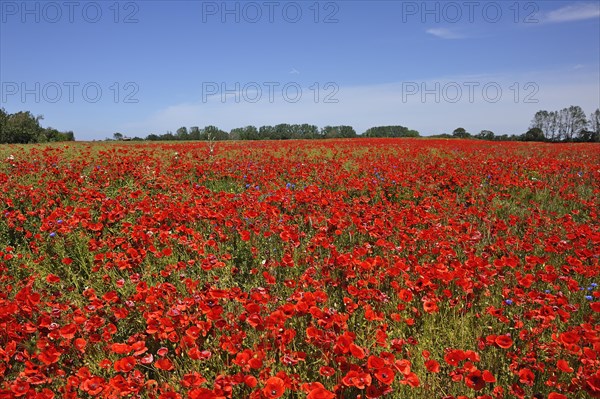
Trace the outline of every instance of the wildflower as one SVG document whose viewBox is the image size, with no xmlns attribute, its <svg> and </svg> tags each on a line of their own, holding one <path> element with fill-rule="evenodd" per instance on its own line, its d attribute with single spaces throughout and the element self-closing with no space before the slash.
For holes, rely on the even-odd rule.
<svg viewBox="0 0 600 399">
<path fill-rule="evenodd" d="M 512 346 L 513 342 L 513 341 L 510 336 L 506 335 L 500 335 L 495 338 L 495 342 L 497 346 L 503 349 L 506 349 Z"/>
<path fill-rule="evenodd" d="M 277 377 L 270 377 L 266 382 L 265 386 L 263 390 L 264 395 L 268 398 L 278 398 L 282 396 L 285 390 L 285 386 L 284 382 L 281 378 Z"/>
</svg>

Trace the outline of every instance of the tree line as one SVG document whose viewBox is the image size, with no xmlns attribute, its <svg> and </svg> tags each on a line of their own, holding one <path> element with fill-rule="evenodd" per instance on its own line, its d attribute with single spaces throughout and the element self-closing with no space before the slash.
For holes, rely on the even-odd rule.
<svg viewBox="0 0 600 399">
<path fill-rule="evenodd" d="M 543 140 L 552 141 L 571 141 L 600 142 L 600 109 L 596 109 L 587 119 L 585 113 L 581 107 L 577 106 L 571 106 L 558 111 L 551 111 L 541 110 L 536 113 L 533 119 L 528 133 Z"/>
<path fill-rule="evenodd" d="M 34 116 L 28 111 L 22 111 L 11 114 L 6 112 L 4 108 L 0 108 L 0 144 L 13 143 L 21 144 L 54 142 L 65 141 L 74 141 L 75 137 L 73 131 L 61 132 L 51 127 L 45 128 L 41 127 L 40 122 L 44 116 Z"/>
<path fill-rule="evenodd" d="M 600 142 L 600 108 L 592 112 L 587 119 L 584 110 L 579 106 L 570 106 L 558 111 L 551 111 L 541 110 L 536 113 L 527 132 L 520 135 L 503 135 L 497 136 L 492 131 L 484 130 L 477 134 L 473 135 L 461 127 L 455 129 L 452 134 L 445 134 L 430 136 L 428 137 L 447 138 L 470 138 L 486 140 L 505 141 L 578 142 Z"/>
<path fill-rule="evenodd" d="M 189 128 L 181 127 L 174 133 L 170 131 L 162 135 L 154 134 L 147 135 L 146 140 L 153 141 L 184 140 L 273 140 L 300 139 L 323 139 L 369 137 L 420 137 L 419 132 L 403 126 L 382 126 L 370 128 L 360 137 L 352 126 L 344 125 L 319 127 L 308 123 L 300 124 L 284 124 L 273 125 L 266 125 L 258 127 L 252 125 L 232 129 L 229 133 L 211 125 L 202 129 L 196 126 Z M 113 139 L 120 140 L 127 139 L 120 133 L 115 133 Z M 129 140 L 143 140 L 137 137 Z"/>
<path fill-rule="evenodd" d="M 362 134 L 358 135 L 352 126 L 326 126 L 322 128 L 309 124 L 280 124 L 273 126 L 248 126 L 233 129 L 228 133 L 214 126 L 208 126 L 203 129 L 196 127 L 187 128 L 182 126 L 175 133 L 169 132 L 162 135 L 152 134 L 145 138 L 150 141 L 171 140 L 277 140 L 286 139 L 316 139 L 339 138 L 372 137 L 421 137 L 419 132 L 400 125 L 371 127 Z M 535 141 L 568 142 L 574 141 L 583 142 L 600 142 L 600 109 L 597 109 L 587 118 L 582 108 L 578 106 L 571 106 L 558 111 L 549 112 L 544 110 L 536 112 L 528 130 L 524 134 L 498 135 L 489 130 L 482 130 L 476 134 L 469 133 L 462 127 L 458 127 L 450 134 L 446 133 L 442 134 L 427 136 L 433 138 L 463 138 L 493 141 Z M 116 133 L 115 139 L 122 137 L 121 133 Z M 140 137 L 133 140 L 142 140 Z"/>
<path fill-rule="evenodd" d="M 251 125 L 232 129 L 229 133 L 213 125 L 202 128 L 195 126 L 189 128 L 181 127 L 174 133 L 170 131 L 164 134 L 150 134 L 144 139 L 137 137 L 129 138 L 121 133 L 114 133 L 112 140 L 182 141 L 261 140 L 316 139 L 371 137 L 421 137 L 418 131 L 399 125 L 370 127 L 360 136 L 352 126 L 346 125 L 320 127 L 310 124 L 284 124 L 268 125 L 257 127 Z M 457 128 L 450 134 L 446 133 L 427 137 L 440 138 L 465 138 L 501 141 L 600 142 L 600 109 L 596 109 L 588 118 L 580 106 L 570 106 L 557 111 L 540 110 L 535 114 L 527 131 L 519 135 L 495 135 L 491 130 L 483 130 L 476 134 L 471 134 L 461 127 Z M 72 131 L 62 132 L 50 127 L 44 128 L 39 125 L 44 116 L 34 116 L 28 111 L 22 111 L 10 114 L 0 107 L 0 143 L 37 143 L 67 141 L 74 141 L 75 137 Z"/>
<path fill-rule="evenodd" d="M 146 140 L 156 141 L 163 140 L 275 140 L 298 139 L 344 138 L 353 138 L 358 136 L 353 127 L 344 125 L 338 126 L 326 126 L 322 128 L 311 124 L 284 124 L 286 123 L 273 126 L 267 125 L 256 127 L 251 125 L 244 127 L 234 128 L 228 133 L 216 127 L 211 125 L 201 129 L 196 126 L 190 128 L 182 127 L 178 129 L 175 133 L 169 132 L 165 134 L 161 135 L 152 134 L 147 136 Z"/>
</svg>

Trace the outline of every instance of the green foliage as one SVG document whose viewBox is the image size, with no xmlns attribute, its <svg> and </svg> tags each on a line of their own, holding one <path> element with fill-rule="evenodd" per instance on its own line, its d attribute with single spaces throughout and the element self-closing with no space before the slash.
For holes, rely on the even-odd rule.
<svg viewBox="0 0 600 399">
<path fill-rule="evenodd" d="M 535 131 L 536 137 L 535 141 L 564 141 L 595 142 L 600 141 L 600 108 L 590 114 L 589 121 L 586 117 L 585 113 L 581 107 L 572 105 L 559 111 L 551 111 L 541 110 L 537 112 L 531 122 L 530 129 L 522 138 L 525 141 L 532 141 L 532 129 L 539 129 Z"/>
<path fill-rule="evenodd" d="M 406 127 L 398 125 L 399 126 L 381 126 L 369 128 L 364 134 L 364 136 L 369 137 L 418 137 L 420 136 L 418 131 L 409 129 Z"/>
<path fill-rule="evenodd" d="M 340 125 L 342 126 L 327 126 L 322 129 L 321 134 L 324 138 L 353 138 L 357 136 L 355 130 L 350 126 Z"/>
<path fill-rule="evenodd" d="M 3 108 L 0 108 L 0 143 L 7 144 L 21 144 L 50 142 L 67 141 L 74 141 L 74 135 L 72 131 L 66 132 L 61 132 L 51 127 L 45 128 L 41 127 L 39 122 L 44 118 L 41 116 L 34 116 L 28 111 L 22 111 L 12 114 L 7 113 Z"/>
<path fill-rule="evenodd" d="M 229 134 L 215 126 L 210 125 L 202 129 L 196 126 L 190 128 L 189 133 L 187 127 L 182 127 L 177 130 L 175 134 L 169 131 L 166 133 L 161 135 L 155 134 L 151 134 L 146 137 L 146 141 L 177 141 L 200 140 L 206 141 L 207 140 L 212 140 L 221 141 L 229 139 Z"/>
<path fill-rule="evenodd" d="M 475 135 L 475 139 L 476 138 L 484 140 L 493 140 L 495 139 L 495 135 L 492 131 L 488 130 L 482 130 L 479 134 Z"/>
<path fill-rule="evenodd" d="M 523 141 L 544 141 L 545 137 L 543 131 L 539 128 L 530 128 L 523 136 Z"/>
<path fill-rule="evenodd" d="M 467 132 L 464 128 L 460 127 L 457 127 L 453 132 L 453 137 L 462 138 L 467 138 L 471 137 L 471 134 Z"/>
</svg>

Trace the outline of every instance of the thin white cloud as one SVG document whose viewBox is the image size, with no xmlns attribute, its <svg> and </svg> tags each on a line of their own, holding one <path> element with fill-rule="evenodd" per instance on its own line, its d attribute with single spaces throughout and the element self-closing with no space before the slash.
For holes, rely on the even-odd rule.
<svg viewBox="0 0 600 399">
<path fill-rule="evenodd" d="M 449 40 L 458 39 L 462 39 L 466 37 L 466 36 L 462 34 L 452 30 L 448 28 L 432 28 L 427 30 L 426 29 L 426 33 L 430 34 L 439 38 Z"/>
<path fill-rule="evenodd" d="M 565 6 L 549 12 L 542 17 L 542 22 L 551 23 L 559 23 L 576 21 L 596 18 L 600 18 L 600 3 L 596 2 L 591 3 L 578 3 Z"/>
<path fill-rule="evenodd" d="M 122 127 L 121 131 L 130 136 L 144 136 L 150 133 L 163 133 L 169 130 L 173 131 L 181 126 L 196 126 L 215 125 L 225 130 L 248 125 L 274 125 L 280 123 L 310 123 L 322 127 L 328 125 L 345 124 L 352 125 L 360 134 L 372 126 L 400 124 L 419 131 L 423 135 L 450 132 L 459 125 L 474 133 L 488 128 L 498 134 L 520 134 L 526 130 L 534 114 L 540 109 L 555 110 L 571 105 L 579 105 L 588 113 L 600 106 L 597 95 L 600 82 L 597 75 L 581 69 L 565 78 L 564 69 L 553 71 L 535 71 L 519 74 L 458 76 L 360 86 L 340 86 L 338 91 L 333 97 L 338 103 L 326 103 L 324 95 L 333 91 L 321 91 L 319 100 L 315 102 L 314 91 L 303 86 L 303 97 L 297 102 L 284 101 L 279 89 L 272 103 L 264 91 L 260 101 L 250 104 L 242 95 L 238 103 L 232 94 L 224 99 L 219 96 L 212 96 L 203 101 L 167 106 L 146 119 Z M 249 98 L 255 94 L 246 93 Z"/>
</svg>

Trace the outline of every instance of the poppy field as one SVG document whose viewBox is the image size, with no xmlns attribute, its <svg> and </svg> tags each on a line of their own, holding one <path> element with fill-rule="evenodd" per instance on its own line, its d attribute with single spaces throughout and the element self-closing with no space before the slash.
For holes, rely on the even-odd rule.
<svg viewBox="0 0 600 399">
<path fill-rule="evenodd" d="M 80 143 L 0 147 L 0 398 L 144 398 L 171 399 L 274 398 L 531 399 L 600 398 L 600 146 L 593 144 L 560 144 L 413 139 L 358 139 L 348 140 L 203 143 Z"/>
</svg>

